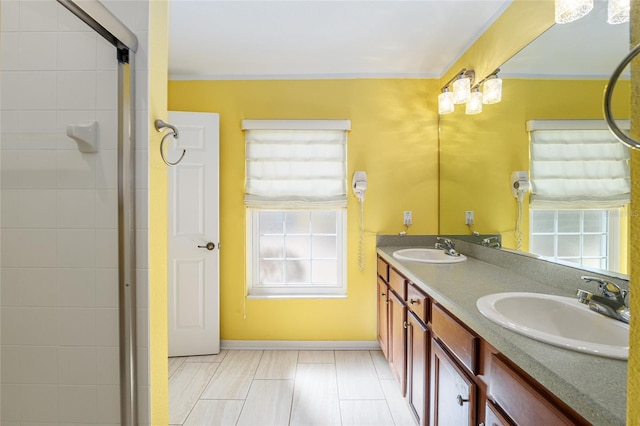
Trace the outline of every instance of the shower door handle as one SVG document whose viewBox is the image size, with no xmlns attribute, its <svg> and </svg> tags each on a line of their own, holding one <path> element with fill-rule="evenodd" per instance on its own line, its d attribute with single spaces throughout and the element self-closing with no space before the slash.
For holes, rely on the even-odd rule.
<svg viewBox="0 0 640 426">
<path fill-rule="evenodd" d="M 201 248 L 205 248 L 210 251 L 215 249 L 215 244 L 213 242 L 209 242 L 205 245 L 199 245 L 196 247 Z"/>
</svg>

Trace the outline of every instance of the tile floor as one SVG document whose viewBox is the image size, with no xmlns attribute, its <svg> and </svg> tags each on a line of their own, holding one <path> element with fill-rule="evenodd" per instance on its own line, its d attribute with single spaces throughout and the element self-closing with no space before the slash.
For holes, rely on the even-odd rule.
<svg viewBox="0 0 640 426">
<path fill-rule="evenodd" d="M 390 425 L 415 426 L 415 422 L 381 351 L 318 351 L 222 350 L 219 355 L 169 358 L 170 425 L 241 425 L 260 426 L 293 425 L 307 426 L 358 425 L 385 426 Z"/>
</svg>

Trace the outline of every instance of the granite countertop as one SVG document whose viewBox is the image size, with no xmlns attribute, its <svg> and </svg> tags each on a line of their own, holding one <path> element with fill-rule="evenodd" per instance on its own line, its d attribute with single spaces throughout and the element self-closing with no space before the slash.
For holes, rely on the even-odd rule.
<svg viewBox="0 0 640 426">
<path fill-rule="evenodd" d="M 465 262 L 453 264 L 431 264 L 399 260 L 392 257 L 394 251 L 408 246 L 378 246 L 377 253 L 407 278 L 420 287 L 445 308 L 577 412 L 594 425 L 624 425 L 626 417 L 627 362 L 567 350 L 531 339 L 504 328 L 485 318 L 477 309 L 475 303 L 479 297 L 497 292 L 522 291 L 545 293 L 573 297 L 580 283 L 578 278 L 575 287 L 564 288 L 537 281 L 531 278 L 539 275 L 523 275 L 510 270 L 472 257 L 460 249 L 468 258 Z"/>
</svg>

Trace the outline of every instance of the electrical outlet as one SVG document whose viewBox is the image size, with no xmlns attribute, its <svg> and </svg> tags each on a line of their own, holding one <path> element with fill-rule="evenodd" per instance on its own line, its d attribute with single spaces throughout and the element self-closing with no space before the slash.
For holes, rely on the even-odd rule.
<svg viewBox="0 0 640 426">
<path fill-rule="evenodd" d="M 404 225 L 409 226 L 412 224 L 412 212 L 410 211 L 404 211 Z"/>
<path fill-rule="evenodd" d="M 465 224 L 468 225 L 473 225 L 474 223 L 474 212 L 472 211 L 466 211 L 465 214 Z"/>
</svg>

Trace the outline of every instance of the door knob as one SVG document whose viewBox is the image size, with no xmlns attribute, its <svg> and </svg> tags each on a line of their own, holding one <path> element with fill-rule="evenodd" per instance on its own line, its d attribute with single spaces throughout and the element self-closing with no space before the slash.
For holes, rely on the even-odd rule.
<svg viewBox="0 0 640 426">
<path fill-rule="evenodd" d="M 199 245 L 196 247 L 201 248 L 206 248 L 208 250 L 214 250 L 215 246 L 216 245 L 212 242 L 209 242 L 205 245 Z"/>
</svg>

